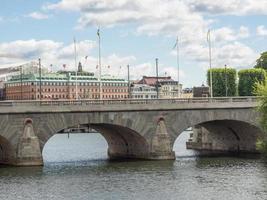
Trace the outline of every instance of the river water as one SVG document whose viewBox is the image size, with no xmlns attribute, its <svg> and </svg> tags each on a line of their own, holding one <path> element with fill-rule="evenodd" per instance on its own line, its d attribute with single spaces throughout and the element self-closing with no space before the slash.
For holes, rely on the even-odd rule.
<svg viewBox="0 0 267 200">
<path fill-rule="evenodd" d="M 141 161 L 109 162 L 106 155 L 107 147 L 106 141 L 98 134 L 80 134 L 70 135 L 70 139 L 65 135 L 56 135 L 51 138 L 46 145 L 43 152 L 44 155 L 45 167 L 28 167 L 20 168 L 4 166 L 0 167 L 0 200 L 11 199 L 31 199 L 35 200 L 56 199 L 86 199 L 120 200 L 118 199 L 137 200 L 141 199 L 148 200 L 170 200 L 174 199 L 189 200 L 223 200 L 227 199 L 236 200 L 250 200 L 267 199 L 267 160 L 255 158 L 211 157 L 196 157 L 194 151 L 189 151 L 185 149 L 185 142 L 188 137 L 188 132 L 184 132 L 178 139 L 174 147 L 177 157 L 176 161 Z"/>
</svg>

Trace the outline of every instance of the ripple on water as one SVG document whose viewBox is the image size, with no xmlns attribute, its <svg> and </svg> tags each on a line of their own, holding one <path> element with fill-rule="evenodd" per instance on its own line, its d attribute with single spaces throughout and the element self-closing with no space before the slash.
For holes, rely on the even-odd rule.
<svg viewBox="0 0 267 200">
<path fill-rule="evenodd" d="M 210 199 L 222 200 L 226 199 L 243 200 L 267 199 L 267 164 L 266 160 L 228 157 L 203 157 L 199 158 L 194 156 L 194 152 L 185 150 L 184 144 L 188 137 L 188 134 L 183 134 L 176 143 L 174 149 L 177 153 L 177 161 L 137 161 L 111 162 L 106 159 L 107 144 L 100 135 L 94 134 L 79 134 L 73 135 L 68 139 L 65 135 L 57 135 L 50 140 L 43 151 L 45 163 L 45 167 L 33 167 L 19 168 L 2 166 L 0 169 L 0 199 L 78 199 L 103 199 L 107 200 L 120 199 L 165 199 L 205 200 Z"/>
</svg>

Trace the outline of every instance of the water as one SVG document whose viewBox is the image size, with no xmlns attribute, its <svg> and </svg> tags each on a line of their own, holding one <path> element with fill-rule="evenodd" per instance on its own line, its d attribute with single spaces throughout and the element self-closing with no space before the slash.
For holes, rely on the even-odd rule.
<svg viewBox="0 0 267 200">
<path fill-rule="evenodd" d="M 162 199 L 167 200 L 171 199 L 194 200 L 222 200 L 226 199 L 241 200 L 250 200 L 267 199 L 267 164 L 266 160 L 253 158 L 248 159 L 244 158 L 216 157 L 209 158 L 205 157 L 199 158 L 194 156 L 194 151 L 186 151 L 184 144 L 188 137 L 188 133 L 184 133 L 179 139 L 174 148 L 177 153 L 177 161 L 155 161 L 109 162 L 106 155 L 107 145 L 104 139 L 99 134 L 84 134 L 70 135 L 69 139 L 64 135 L 57 135 L 48 141 L 43 152 L 45 163 L 45 167 L 30 167 L 22 168 L 8 167 L 4 166 L 0 168 L 0 199 L 32 199 L 36 200 L 49 199 L 102 199 L 106 200 L 131 199 L 135 199 L 155 200 Z"/>
</svg>

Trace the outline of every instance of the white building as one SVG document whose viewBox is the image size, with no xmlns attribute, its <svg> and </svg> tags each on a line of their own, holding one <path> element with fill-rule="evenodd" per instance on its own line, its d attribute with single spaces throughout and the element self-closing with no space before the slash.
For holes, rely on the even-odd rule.
<svg viewBox="0 0 267 200">
<path fill-rule="evenodd" d="M 134 84 L 131 88 L 131 98 L 134 99 L 156 99 L 157 97 L 157 92 L 155 87 L 154 86 L 150 86 L 145 84 Z"/>
<path fill-rule="evenodd" d="M 181 98 L 182 94 L 182 84 L 178 84 L 178 81 L 168 80 L 164 80 L 160 82 L 160 88 L 159 97 L 162 99 Z"/>
</svg>

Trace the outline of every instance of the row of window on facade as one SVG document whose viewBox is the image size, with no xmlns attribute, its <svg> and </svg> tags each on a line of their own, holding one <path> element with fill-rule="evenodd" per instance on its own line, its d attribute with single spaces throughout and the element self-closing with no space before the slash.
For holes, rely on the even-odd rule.
<svg viewBox="0 0 267 200">
<path fill-rule="evenodd" d="M 64 82 L 41 82 L 41 85 L 56 86 L 76 86 L 76 82 L 68 82 L 70 83 Z M 21 83 L 7 83 L 6 86 L 8 87 L 19 86 L 24 85 L 22 86 L 36 85 L 40 85 L 40 82 L 25 82 Z M 99 86 L 99 83 L 93 82 L 78 82 L 77 85 L 80 86 Z M 128 85 L 128 83 L 102 83 L 102 86 L 123 86 L 127 87 Z"/>
<path fill-rule="evenodd" d="M 61 99 L 70 98 L 75 99 L 76 97 L 77 96 L 73 94 L 71 95 L 63 95 L 59 94 L 53 95 L 55 94 L 50 94 L 48 95 L 41 95 L 41 98 L 44 99 Z M 23 95 L 21 98 L 21 95 L 12 95 L 8 97 L 7 96 L 7 100 L 11 99 L 13 100 L 30 99 L 34 100 L 34 99 L 40 99 L 40 95 L 39 94 L 35 97 L 35 95 Z M 128 95 L 102 95 L 102 98 L 105 99 L 127 99 L 128 97 Z M 78 95 L 79 100 L 81 98 L 85 99 L 86 98 L 99 99 L 100 94 L 94 94 L 90 95 Z"/>
<path fill-rule="evenodd" d="M 44 92 L 68 92 L 68 90 L 67 89 L 55 88 L 42 88 L 41 91 Z M 127 93 L 128 91 L 128 89 L 102 89 L 103 92 L 114 93 L 116 92 L 121 93 Z M 83 92 L 99 92 L 99 89 L 95 88 L 90 89 L 86 89 L 78 88 L 78 91 Z M 14 89 L 9 89 L 7 92 L 8 94 L 17 93 L 15 92 L 19 93 L 21 92 L 20 88 L 12 88 Z M 31 92 L 38 92 L 40 91 L 39 87 L 36 91 L 33 87 L 31 90 Z M 26 92 L 30 92 L 30 90 L 26 90 L 24 89 L 21 91 Z M 73 87 L 70 91 L 74 92 L 76 91 Z"/>
<path fill-rule="evenodd" d="M 155 95 L 132 95 L 132 98 L 137 99 L 155 99 L 158 97 Z"/>
</svg>

